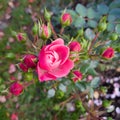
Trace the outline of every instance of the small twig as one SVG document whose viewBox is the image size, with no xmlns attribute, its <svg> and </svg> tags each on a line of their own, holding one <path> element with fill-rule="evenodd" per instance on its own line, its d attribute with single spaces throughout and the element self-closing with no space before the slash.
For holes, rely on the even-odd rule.
<svg viewBox="0 0 120 120">
<path fill-rule="evenodd" d="M 55 40 L 56 38 L 57 40 L 57 35 L 51 22 L 50 20 L 50 26 Z"/>
<path fill-rule="evenodd" d="M 92 41 L 88 51 L 88 55 L 89 54 L 93 46 L 99 35 L 99 33 L 97 33 Z"/>
<path fill-rule="evenodd" d="M 60 31 L 60 33 L 61 35 L 64 31 L 64 27 L 62 27 Z"/>
</svg>

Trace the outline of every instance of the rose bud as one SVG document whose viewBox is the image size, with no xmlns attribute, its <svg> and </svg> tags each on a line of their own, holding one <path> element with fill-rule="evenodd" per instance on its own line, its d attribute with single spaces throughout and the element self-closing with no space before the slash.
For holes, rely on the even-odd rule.
<svg viewBox="0 0 120 120">
<path fill-rule="evenodd" d="M 16 113 L 12 113 L 12 116 L 11 114 L 10 120 L 18 120 L 18 115 Z"/>
<path fill-rule="evenodd" d="M 73 73 L 75 77 L 73 77 L 73 81 L 76 82 L 77 82 L 77 81 L 82 79 L 82 73 L 80 71 L 76 70 L 74 71 L 73 72 Z"/>
<path fill-rule="evenodd" d="M 26 67 L 27 65 L 27 68 L 35 68 L 37 64 L 37 56 L 36 56 L 32 54 L 28 54 L 26 55 L 25 55 L 23 59 L 23 63 L 24 63 Z"/>
<path fill-rule="evenodd" d="M 74 51 L 79 52 L 81 50 L 81 46 L 79 42 L 75 41 L 71 42 L 69 45 L 70 51 Z"/>
<path fill-rule="evenodd" d="M 44 23 L 41 27 L 41 36 L 43 39 L 47 39 L 50 38 L 51 34 L 51 30 L 49 25 L 46 26 Z"/>
<path fill-rule="evenodd" d="M 19 41 L 22 42 L 20 41 L 25 42 L 26 40 L 26 34 L 24 33 L 18 33 L 16 36 L 18 41 Z"/>
<path fill-rule="evenodd" d="M 110 47 L 108 48 L 102 53 L 102 57 L 108 59 L 109 59 L 113 58 L 114 54 L 114 49 Z"/>
<path fill-rule="evenodd" d="M 49 12 L 48 11 L 45 7 L 44 12 L 44 16 L 45 20 L 49 22 L 51 17 L 51 13 Z"/>
<path fill-rule="evenodd" d="M 19 63 L 18 65 L 21 70 L 25 72 L 29 71 L 28 70 L 28 67 L 23 63 Z"/>
<path fill-rule="evenodd" d="M 64 13 L 63 15 L 62 13 L 61 20 L 61 24 L 64 26 L 69 26 L 72 22 L 72 18 L 70 14 L 68 13 Z"/>
<path fill-rule="evenodd" d="M 23 89 L 23 88 L 22 84 L 18 83 L 19 82 L 14 82 L 10 87 L 10 89 L 9 89 L 12 94 L 16 96 L 18 96 L 22 93 Z"/>
</svg>

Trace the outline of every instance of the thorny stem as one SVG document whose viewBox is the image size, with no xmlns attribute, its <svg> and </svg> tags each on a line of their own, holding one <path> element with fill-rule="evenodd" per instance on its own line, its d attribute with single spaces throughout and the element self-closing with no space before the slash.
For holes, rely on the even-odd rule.
<svg viewBox="0 0 120 120">
<path fill-rule="evenodd" d="M 33 37 L 35 38 L 34 39 L 33 44 L 35 45 L 38 39 L 38 35 L 37 35 Z"/>
<path fill-rule="evenodd" d="M 31 81 L 26 83 L 24 83 L 24 87 L 27 87 L 34 83 L 34 80 Z"/>
<path fill-rule="evenodd" d="M 64 31 L 64 27 L 62 27 L 60 31 L 60 33 L 61 35 Z"/>
<path fill-rule="evenodd" d="M 95 36 L 91 43 L 90 48 L 89 46 L 88 54 L 90 54 L 92 48 L 99 35 L 99 31 Z"/>
<path fill-rule="evenodd" d="M 56 38 L 57 40 L 57 35 L 51 22 L 50 20 L 50 26 L 55 40 Z"/>
</svg>

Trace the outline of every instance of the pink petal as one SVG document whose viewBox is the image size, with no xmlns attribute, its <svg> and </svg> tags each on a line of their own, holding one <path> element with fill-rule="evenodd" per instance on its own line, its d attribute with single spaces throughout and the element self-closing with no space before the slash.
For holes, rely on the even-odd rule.
<svg viewBox="0 0 120 120">
<path fill-rule="evenodd" d="M 57 39 L 50 44 L 52 45 L 64 45 L 64 40 L 60 38 Z"/>
<path fill-rule="evenodd" d="M 47 51 L 44 51 L 44 49 L 42 49 L 39 55 L 39 64 L 40 68 L 44 69 L 45 70 L 50 70 L 58 67 L 61 61 L 60 62 L 59 58 L 58 54 L 54 51 L 49 51 L 51 50 Z"/>
<path fill-rule="evenodd" d="M 47 71 L 43 70 L 39 67 L 39 63 L 38 62 L 37 68 L 38 78 L 40 81 L 41 82 L 47 81 L 50 80 L 55 80 L 57 78 L 55 76 L 48 73 Z"/>
<path fill-rule="evenodd" d="M 64 61 L 65 63 L 69 56 L 69 48 L 67 46 L 63 46 L 55 45 L 53 46 L 49 49 L 55 51 L 58 55 L 59 56 L 59 60 L 61 60 L 61 64 L 64 64 Z"/>
<path fill-rule="evenodd" d="M 51 46 L 57 45 L 61 45 L 59 46 L 64 45 L 64 40 L 60 38 L 59 38 L 57 39 L 50 44 L 46 46 L 45 45 L 45 50 L 50 50 L 48 49 L 52 47 Z"/>
<path fill-rule="evenodd" d="M 81 79 L 82 79 L 82 73 L 80 71 L 76 70 L 72 72 L 74 73 L 73 74 L 77 77 Z"/>
<path fill-rule="evenodd" d="M 68 75 L 70 71 L 74 66 L 74 65 L 73 61 L 72 61 L 68 59 L 65 63 L 60 66 L 58 66 L 60 67 L 49 72 L 51 74 L 57 77 L 64 77 Z"/>
</svg>

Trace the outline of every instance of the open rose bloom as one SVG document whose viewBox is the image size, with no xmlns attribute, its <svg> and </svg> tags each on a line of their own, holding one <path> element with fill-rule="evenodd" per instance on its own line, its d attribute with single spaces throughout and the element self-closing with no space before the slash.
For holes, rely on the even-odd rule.
<svg viewBox="0 0 120 120">
<path fill-rule="evenodd" d="M 69 59 L 69 54 L 70 52 L 69 47 L 68 47 L 64 45 L 64 41 L 60 38 L 57 39 L 50 44 L 45 46 L 40 50 L 38 58 L 37 69 L 38 77 L 41 82 L 50 80 L 54 80 L 58 78 L 64 77 L 68 75 L 70 71 L 74 66 L 74 65 L 73 61 Z"/>
</svg>

